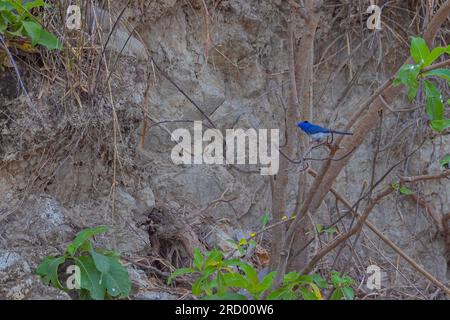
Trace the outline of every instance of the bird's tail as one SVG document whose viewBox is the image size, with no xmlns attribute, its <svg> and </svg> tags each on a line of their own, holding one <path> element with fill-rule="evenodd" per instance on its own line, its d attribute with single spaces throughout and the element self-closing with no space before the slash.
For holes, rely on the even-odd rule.
<svg viewBox="0 0 450 320">
<path fill-rule="evenodd" d="M 331 130 L 331 133 L 335 134 L 348 135 L 353 135 L 353 133 L 349 132 L 345 132 L 341 131 Z"/>
</svg>

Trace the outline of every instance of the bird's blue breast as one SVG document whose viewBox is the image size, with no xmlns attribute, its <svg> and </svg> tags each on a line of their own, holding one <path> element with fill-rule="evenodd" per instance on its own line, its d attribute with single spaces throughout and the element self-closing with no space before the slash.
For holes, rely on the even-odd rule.
<svg viewBox="0 0 450 320">
<path fill-rule="evenodd" d="M 328 133 L 331 131 L 328 129 L 326 129 L 317 125 L 316 125 L 309 123 L 300 122 L 298 125 L 303 131 L 309 135 L 313 134 L 322 133 Z"/>
</svg>

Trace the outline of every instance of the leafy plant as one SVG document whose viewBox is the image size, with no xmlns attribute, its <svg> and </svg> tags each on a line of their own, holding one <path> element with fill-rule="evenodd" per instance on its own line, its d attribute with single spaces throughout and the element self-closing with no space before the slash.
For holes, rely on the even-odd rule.
<svg viewBox="0 0 450 320">
<path fill-rule="evenodd" d="M 31 40 L 32 46 L 41 45 L 51 50 L 57 49 L 61 49 L 61 43 L 55 36 L 44 29 L 38 19 L 29 12 L 33 9 L 42 8 L 49 6 L 42 0 L 36 0 L 27 2 L 16 0 L 0 0 L 0 34 L 9 38 L 18 37 L 27 38 Z"/>
<path fill-rule="evenodd" d="M 333 300 L 340 300 L 344 298 L 348 300 L 353 300 L 354 298 L 354 291 L 352 287 L 351 286 L 354 282 L 355 281 L 351 278 L 347 276 L 342 277 L 339 272 L 332 272 L 331 277 L 331 281 L 335 289 L 334 290 L 331 296 L 332 301 Z"/>
<path fill-rule="evenodd" d="M 35 271 L 41 278 L 45 284 L 50 284 L 62 290 L 68 291 L 71 289 L 63 287 L 59 279 L 58 270 L 61 265 L 66 262 L 71 262 L 80 269 L 79 287 L 78 291 L 80 298 L 90 298 L 98 300 L 114 297 L 127 297 L 131 289 L 131 284 L 127 270 L 122 265 L 119 260 L 119 254 L 113 251 L 101 250 L 95 251 L 90 240 L 94 235 L 106 232 L 107 226 L 98 226 L 98 227 L 86 229 L 78 233 L 74 240 L 67 247 L 63 256 L 46 256 Z"/>
<path fill-rule="evenodd" d="M 284 275 L 282 285 L 274 291 L 272 287 L 277 272 L 269 272 L 263 276 L 259 276 L 257 270 L 251 265 L 239 259 L 225 259 L 223 254 L 220 250 L 216 249 L 207 252 L 203 255 L 199 249 L 195 247 L 192 267 L 178 269 L 172 273 L 168 280 L 168 285 L 176 278 L 188 274 L 194 274 L 196 277 L 192 285 L 192 293 L 204 299 L 238 299 L 243 300 L 247 299 L 290 300 L 300 299 L 311 300 L 319 300 L 324 299 L 321 290 L 329 287 L 328 283 L 319 275 L 302 275 L 297 272 L 290 272 Z M 345 277 L 344 280 L 336 281 L 337 287 L 340 291 L 350 293 L 349 289 L 352 282 L 348 281 L 349 277 Z"/>
<path fill-rule="evenodd" d="M 430 119 L 430 126 L 434 131 L 441 132 L 450 127 L 450 119 L 445 117 L 444 99 L 442 94 L 438 88 L 428 79 L 435 77 L 442 78 L 450 83 L 450 69 L 434 69 L 423 73 L 424 68 L 429 66 L 443 54 L 450 54 L 450 45 L 446 47 L 437 47 L 430 51 L 424 39 L 419 37 L 412 37 L 410 49 L 410 54 L 415 64 L 406 64 L 401 67 L 396 78 L 393 82 L 394 85 L 402 84 L 406 86 L 408 93 L 408 97 L 410 101 L 414 100 L 417 94 L 419 87 L 419 80 L 423 78 L 423 86 L 426 102 L 426 112 Z"/>
</svg>

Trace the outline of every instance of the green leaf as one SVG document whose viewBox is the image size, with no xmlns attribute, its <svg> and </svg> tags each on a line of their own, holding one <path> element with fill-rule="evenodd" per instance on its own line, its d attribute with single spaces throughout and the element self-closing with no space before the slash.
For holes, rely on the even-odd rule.
<svg viewBox="0 0 450 320">
<path fill-rule="evenodd" d="M 302 296 L 304 300 L 318 300 L 315 294 L 311 291 L 304 287 L 302 287 L 299 289 Z"/>
<path fill-rule="evenodd" d="M 30 10 L 36 8 L 44 7 L 49 6 L 42 0 L 35 0 L 33 1 L 28 2 L 24 4 L 23 3 L 23 7 L 28 10 Z"/>
<path fill-rule="evenodd" d="M 316 227 L 316 229 L 319 234 L 322 233 L 324 228 L 322 224 L 317 224 Z"/>
<path fill-rule="evenodd" d="M 198 270 L 202 270 L 203 266 L 203 256 L 199 248 L 197 247 L 195 248 L 194 249 L 194 255 L 193 264 L 194 268 Z"/>
<path fill-rule="evenodd" d="M 450 119 L 443 119 L 441 120 L 433 120 L 431 121 L 431 125 L 432 129 L 438 132 L 441 132 L 447 129 L 448 128 L 450 128 Z"/>
<path fill-rule="evenodd" d="M 85 241 L 97 234 L 103 233 L 107 231 L 107 226 L 97 226 L 99 227 L 89 228 L 84 230 L 78 233 L 74 240 L 73 240 L 71 244 L 69 244 L 66 250 L 66 251 L 70 256 L 74 256 L 79 247 L 83 245 Z"/>
<path fill-rule="evenodd" d="M 103 273 L 103 280 L 107 291 L 110 296 L 114 297 L 118 296 L 122 297 L 126 297 L 129 295 L 131 288 L 131 283 L 128 272 L 124 266 L 120 262 L 118 258 L 114 257 L 106 257 L 109 259 L 109 263 L 110 269 L 105 273 Z"/>
<path fill-rule="evenodd" d="M 402 186 L 399 188 L 399 192 L 403 195 L 412 195 L 414 192 L 410 189 L 404 186 Z"/>
<path fill-rule="evenodd" d="M 223 253 L 216 248 L 215 248 L 207 254 L 207 258 L 205 264 L 206 267 L 211 266 L 215 266 L 221 264 L 221 263 L 223 259 Z"/>
<path fill-rule="evenodd" d="M 341 288 L 343 294 L 347 300 L 353 300 L 354 298 L 354 290 L 350 287 L 346 286 Z"/>
<path fill-rule="evenodd" d="M 408 100 L 413 101 L 416 96 L 419 86 L 417 78 L 419 74 L 420 70 L 420 66 L 418 65 L 404 64 L 400 69 L 396 78 L 393 82 L 393 85 L 396 86 L 400 84 L 404 84 L 407 88 L 408 94 Z"/>
<path fill-rule="evenodd" d="M 337 228 L 333 227 L 332 227 L 325 229 L 324 232 L 329 234 L 333 234 L 337 232 Z"/>
<path fill-rule="evenodd" d="M 169 277 L 166 284 L 170 284 L 173 280 L 174 278 L 179 277 L 183 275 L 197 272 L 195 269 L 191 268 L 182 268 L 175 270 Z"/>
<path fill-rule="evenodd" d="M 426 80 L 423 81 L 426 97 L 426 111 L 431 120 L 442 120 L 444 116 L 444 106 L 441 92 L 439 90 L 434 84 Z"/>
<path fill-rule="evenodd" d="M 240 238 L 239 245 L 241 246 L 249 244 L 248 243 L 247 239 L 246 238 L 242 238 L 241 240 Z"/>
<path fill-rule="evenodd" d="M 424 39 L 419 37 L 412 37 L 410 49 L 410 52 L 411 56 L 416 63 L 417 64 L 424 64 L 427 58 L 429 57 L 430 53 L 429 49 Z"/>
<path fill-rule="evenodd" d="M 425 62 L 423 65 L 423 67 L 429 66 L 430 65 L 438 58 L 443 54 L 445 53 L 450 54 L 450 45 L 446 46 L 448 47 L 438 47 L 434 48 L 425 60 Z"/>
<path fill-rule="evenodd" d="M 251 289 L 251 285 L 249 281 L 242 275 L 238 273 L 225 273 L 223 276 L 226 286 L 231 287 L 235 287 L 244 289 L 249 290 Z"/>
<path fill-rule="evenodd" d="M 22 24 L 29 37 L 31 38 L 33 47 L 37 44 L 43 45 L 50 50 L 61 49 L 61 45 L 58 39 L 53 35 L 47 31 L 43 29 L 43 28 L 40 24 L 33 21 L 22 21 Z"/>
<path fill-rule="evenodd" d="M 447 168 L 447 170 L 450 166 L 450 154 L 446 154 L 440 162 L 440 165 Z"/>
<path fill-rule="evenodd" d="M 98 270 L 102 273 L 107 273 L 110 269 L 110 262 L 109 257 L 106 256 L 100 253 L 98 253 L 93 250 L 91 250 L 90 253 L 93 259 L 95 265 L 97 269 Z"/>
<path fill-rule="evenodd" d="M 193 295 L 199 296 L 202 292 L 202 288 L 201 290 L 202 282 L 205 280 L 201 278 L 199 278 L 192 284 L 192 288 L 191 290 Z"/>
<path fill-rule="evenodd" d="M 257 287 L 259 282 L 258 277 L 257 271 L 250 265 L 246 263 L 242 262 L 239 265 L 239 266 L 244 272 L 247 278 L 250 282 L 252 286 L 252 290 L 248 290 L 253 292 Z"/>
<path fill-rule="evenodd" d="M 312 276 L 310 275 L 300 275 L 297 279 L 296 281 L 301 284 L 312 284 L 314 281 Z"/>
<path fill-rule="evenodd" d="M 32 40 L 32 44 L 34 47 L 38 43 L 42 33 L 43 29 L 41 25 L 33 21 L 22 21 L 22 24 L 28 35 L 31 39 Z"/>
<path fill-rule="evenodd" d="M 286 273 L 283 278 L 283 284 L 289 284 L 295 282 L 298 278 L 300 276 L 298 272 L 294 271 L 293 271 Z"/>
<path fill-rule="evenodd" d="M 339 272 L 334 271 L 334 272 L 331 273 L 331 280 L 334 287 L 348 286 L 349 285 L 353 283 L 354 281 L 353 279 L 347 276 L 341 277 Z"/>
<path fill-rule="evenodd" d="M 275 290 L 268 295 L 266 299 L 269 300 L 293 300 L 297 298 L 294 293 L 293 291 L 288 288 L 283 287 L 276 290 Z"/>
<path fill-rule="evenodd" d="M 236 293 L 226 293 L 222 295 L 217 294 L 203 297 L 202 300 L 247 300 L 247 297 L 244 295 Z"/>
<path fill-rule="evenodd" d="M 42 45 L 43 46 L 50 50 L 60 50 L 62 49 L 62 45 L 60 41 L 54 35 L 43 29 L 41 32 L 40 38 L 38 42 L 38 44 Z"/>
<path fill-rule="evenodd" d="M 261 225 L 263 228 L 269 223 L 270 219 L 270 215 L 266 213 L 267 214 L 264 214 L 261 218 L 260 223 L 261 221 Z"/>
<path fill-rule="evenodd" d="M 450 69 L 437 69 L 424 73 L 424 75 L 429 76 L 436 76 L 446 80 L 450 82 Z"/>
<path fill-rule="evenodd" d="M 266 275 L 264 277 L 257 287 L 257 291 L 261 293 L 262 293 L 265 291 L 270 289 L 273 283 L 273 281 L 276 275 L 276 271 L 271 271 L 273 272 L 270 272 Z"/>
<path fill-rule="evenodd" d="M 10 11 L 14 9 L 14 8 L 9 1 L 0 1 L 0 11 Z"/>
<path fill-rule="evenodd" d="M 36 270 L 36 273 L 41 276 L 44 283 L 47 284 L 51 283 L 55 287 L 59 289 L 64 289 L 58 279 L 58 268 L 61 264 L 65 262 L 65 256 L 58 257 L 54 257 L 48 256 L 40 263 Z"/>
<path fill-rule="evenodd" d="M 99 300 L 103 300 L 105 296 L 105 289 L 101 282 L 102 275 L 97 269 L 94 262 L 90 256 L 82 256 L 78 258 L 74 258 L 76 262 L 76 265 L 80 268 L 80 272 L 81 288 L 88 290 L 90 295 L 92 299 Z"/>
<path fill-rule="evenodd" d="M 328 288 L 328 284 L 321 276 L 317 274 L 313 274 L 312 277 L 314 282 L 319 288 L 323 289 Z"/>
<path fill-rule="evenodd" d="M 342 296 L 343 298 L 343 293 L 341 289 L 339 288 L 338 288 L 334 290 L 331 296 L 331 300 L 341 300 Z"/>
<path fill-rule="evenodd" d="M 225 280 L 223 276 L 222 272 L 218 271 L 217 276 L 217 294 L 219 295 L 223 295 L 226 293 L 227 289 Z"/>
<path fill-rule="evenodd" d="M 7 28 L 9 23 L 9 22 L 0 12 L 0 33 L 2 33 L 3 34 Z"/>
</svg>

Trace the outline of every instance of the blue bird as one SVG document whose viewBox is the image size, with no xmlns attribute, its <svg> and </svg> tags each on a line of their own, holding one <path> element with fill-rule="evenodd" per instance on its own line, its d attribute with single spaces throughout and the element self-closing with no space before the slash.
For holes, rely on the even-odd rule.
<svg viewBox="0 0 450 320">
<path fill-rule="evenodd" d="M 322 138 L 330 136 L 332 134 L 351 135 L 354 133 L 339 131 L 333 130 L 321 127 L 321 126 L 309 123 L 308 121 L 301 121 L 303 122 L 298 122 L 297 126 L 301 129 L 310 137 L 315 141 L 319 142 Z"/>
</svg>

